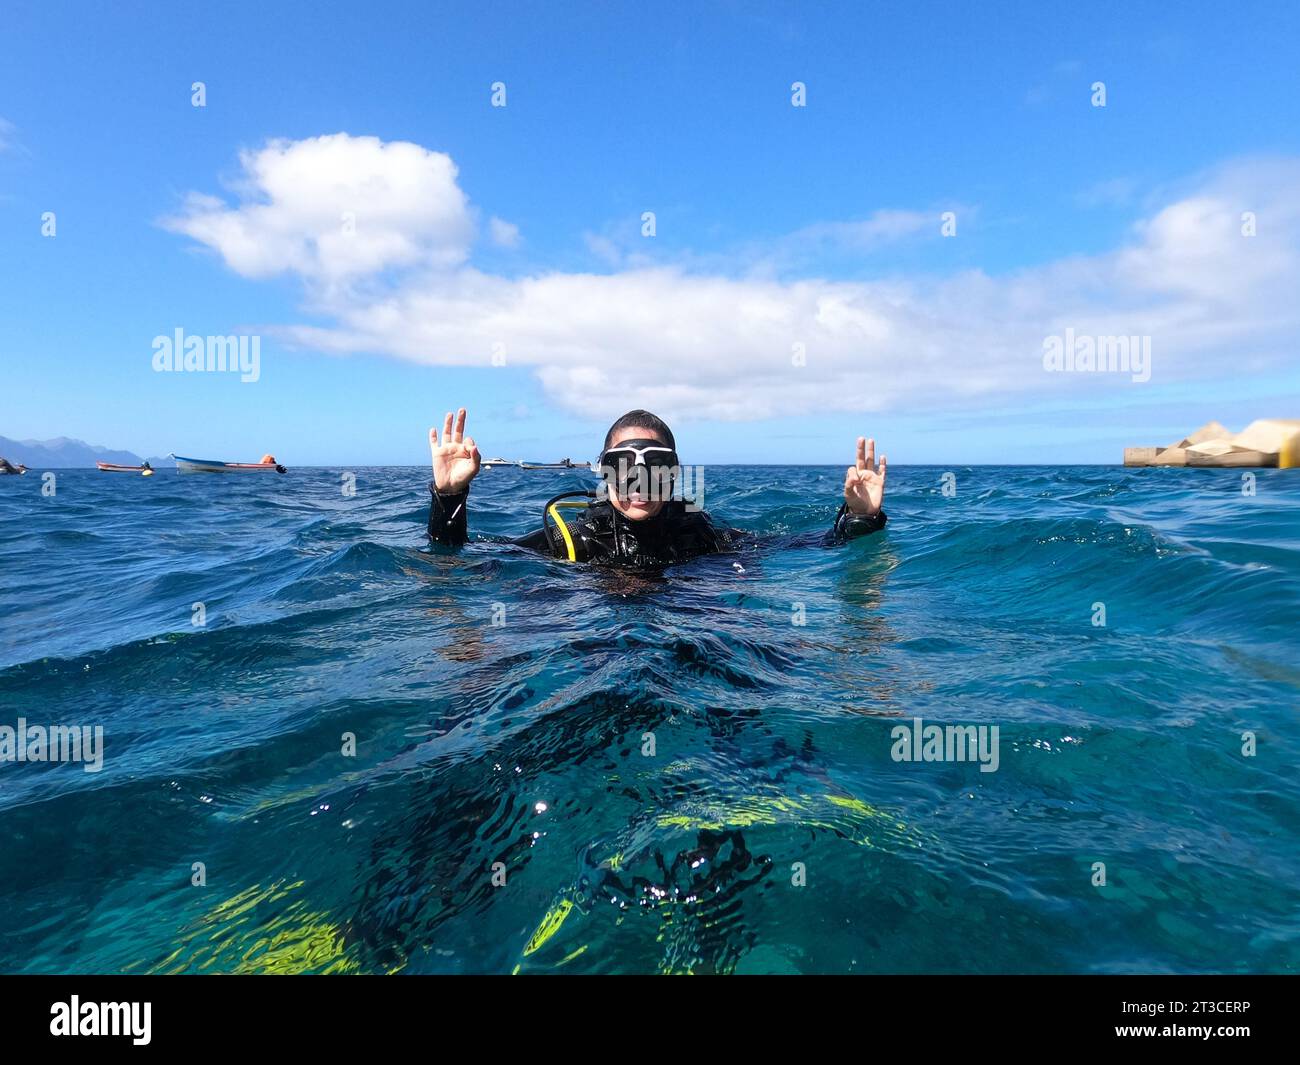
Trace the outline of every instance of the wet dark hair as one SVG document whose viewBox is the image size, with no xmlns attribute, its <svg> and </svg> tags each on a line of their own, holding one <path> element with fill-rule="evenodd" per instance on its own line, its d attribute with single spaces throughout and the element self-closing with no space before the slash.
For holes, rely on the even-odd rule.
<svg viewBox="0 0 1300 1065">
<path fill-rule="evenodd" d="M 607 450 L 611 445 L 616 434 L 621 430 L 629 428 L 644 428 L 652 430 L 675 450 L 675 441 L 672 431 L 662 419 L 647 411 L 638 409 L 624 414 L 613 423 L 607 432 L 602 450 Z"/>
</svg>

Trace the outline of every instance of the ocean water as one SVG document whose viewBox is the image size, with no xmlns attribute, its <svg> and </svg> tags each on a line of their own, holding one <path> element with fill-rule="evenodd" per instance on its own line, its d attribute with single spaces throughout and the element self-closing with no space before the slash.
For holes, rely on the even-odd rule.
<svg viewBox="0 0 1300 1065">
<path fill-rule="evenodd" d="M 890 468 L 886 531 L 838 548 L 788 547 L 782 538 L 830 524 L 842 468 L 709 467 L 705 503 L 717 520 L 769 534 L 762 549 L 642 576 L 574 566 L 488 542 L 430 551 L 425 536 L 427 470 L 356 469 L 356 495 L 343 494 L 341 470 L 293 470 L 285 477 L 123 476 L 61 470 L 53 497 L 42 497 L 39 471 L 0 484 L 0 724 L 102 726 L 102 766 L 0 761 L 0 971 L 137 972 L 1297 972 L 1300 961 L 1300 471 L 1259 471 L 1249 496 L 1240 471 L 1097 468 Z M 484 472 L 472 492 L 471 534 L 524 533 L 549 495 L 587 484 L 581 473 Z M 900 760 L 893 729 L 928 724 L 997 727 L 997 763 Z"/>
</svg>

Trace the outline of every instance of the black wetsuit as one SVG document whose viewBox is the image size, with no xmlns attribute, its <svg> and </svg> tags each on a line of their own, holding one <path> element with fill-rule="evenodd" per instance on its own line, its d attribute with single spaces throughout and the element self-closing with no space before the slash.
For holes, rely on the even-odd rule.
<svg viewBox="0 0 1300 1065">
<path fill-rule="evenodd" d="M 695 557 L 734 549 L 753 539 L 752 535 L 741 530 L 716 527 L 706 512 L 689 508 L 682 500 L 669 501 L 655 517 L 637 521 L 626 520 L 607 500 L 593 503 L 566 525 L 573 545 L 573 560 L 636 567 L 656 567 L 682 562 Z M 440 494 L 430 482 L 431 506 L 427 532 L 434 543 L 458 547 L 467 541 L 467 491 L 457 494 Z M 808 537 L 793 538 L 798 543 L 832 546 L 881 529 L 888 520 L 883 510 L 871 518 L 854 515 L 843 504 L 830 530 Z M 509 542 L 558 558 L 569 559 L 568 545 L 560 532 L 545 525 L 524 537 L 512 538 Z"/>
</svg>

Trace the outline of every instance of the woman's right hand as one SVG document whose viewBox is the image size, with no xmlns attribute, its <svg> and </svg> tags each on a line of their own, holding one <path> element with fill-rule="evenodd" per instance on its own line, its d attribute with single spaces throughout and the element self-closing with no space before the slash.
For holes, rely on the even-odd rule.
<svg viewBox="0 0 1300 1065">
<path fill-rule="evenodd" d="M 445 496 L 463 493 L 480 470 L 481 455 L 472 438 L 464 435 L 466 410 L 462 408 L 456 413 L 453 428 L 453 413 L 446 413 L 441 443 L 436 428 L 430 430 L 433 477 L 437 491 Z"/>
</svg>

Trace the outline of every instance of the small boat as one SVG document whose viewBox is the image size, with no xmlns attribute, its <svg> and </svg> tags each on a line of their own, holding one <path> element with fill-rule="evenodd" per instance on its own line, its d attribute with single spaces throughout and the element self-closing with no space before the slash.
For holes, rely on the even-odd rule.
<svg viewBox="0 0 1300 1065">
<path fill-rule="evenodd" d="M 519 464 L 520 468 L 537 470 L 538 469 L 581 469 L 588 470 L 592 467 L 586 463 L 574 463 L 567 457 L 559 462 L 551 463 L 533 463 L 522 461 Z"/>
<path fill-rule="evenodd" d="M 528 470 L 545 470 L 549 469 L 570 470 L 592 470 L 591 466 L 586 463 L 575 463 L 566 458 L 556 463 L 538 463 L 521 460 L 513 460 L 501 458 L 489 458 L 482 461 L 482 466 L 487 469 L 506 467 L 518 468 Z"/>
<path fill-rule="evenodd" d="M 154 473 L 153 468 L 147 464 L 139 466 L 133 466 L 103 462 L 96 462 L 97 469 L 102 472 L 119 473 L 138 473 L 148 477 Z"/>
<path fill-rule="evenodd" d="M 173 454 L 168 457 L 175 459 L 179 473 L 264 473 L 275 472 L 283 474 L 287 472 L 285 466 L 276 463 L 273 458 L 270 462 L 250 463 L 229 463 L 220 461 L 189 458 Z"/>
</svg>

